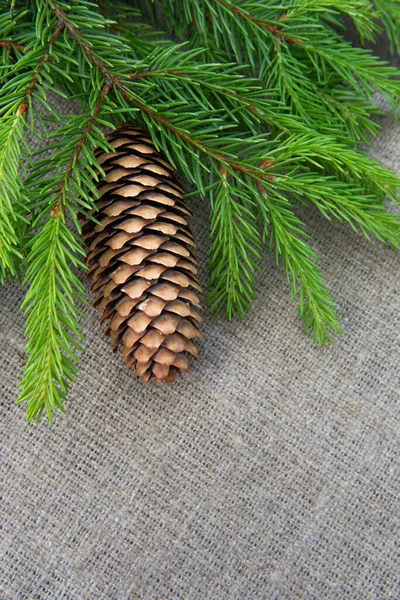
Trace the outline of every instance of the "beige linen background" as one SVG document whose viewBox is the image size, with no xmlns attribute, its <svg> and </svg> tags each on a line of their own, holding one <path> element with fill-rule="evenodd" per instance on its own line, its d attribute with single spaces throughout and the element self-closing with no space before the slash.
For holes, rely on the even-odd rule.
<svg viewBox="0 0 400 600">
<path fill-rule="evenodd" d="M 83 325 L 87 339 L 80 376 L 70 392 L 67 416 L 58 418 L 54 426 L 25 424 L 24 407 L 15 407 L 16 386 L 23 370 L 23 319 L 18 309 L 24 295 L 20 286 L 7 286 L 1 291 L 0 330 L 1 347 L 0 600 L 226 600 L 296 600 L 384 600 L 400 598 L 398 517 L 400 485 L 399 476 L 399 253 L 363 239 L 344 225 L 327 222 L 312 209 L 301 211 L 331 285 L 345 332 L 335 345 L 318 348 L 302 332 L 283 271 L 275 268 L 273 259 L 265 254 L 254 311 L 241 322 L 213 318 L 206 313 L 200 357 L 189 376 L 172 386 L 141 385 L 125 368 L 120 355 L 113 356 L 108 339 L 103 336 L 96 311 L 86 307 Z M 400 127 L 390 115 L 383 119 L 383 131 L 369 152 L 388 167 L 400 170 Z M 209 244 L 207 203 L 191 201 L 204 285 Z"/>
</svg>

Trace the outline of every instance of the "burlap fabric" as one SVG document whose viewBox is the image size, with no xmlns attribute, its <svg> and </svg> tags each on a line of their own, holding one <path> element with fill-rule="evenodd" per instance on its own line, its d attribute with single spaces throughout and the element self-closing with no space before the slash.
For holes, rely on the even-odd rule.
<svg viewBox="0 0 400 600">
<path fill-rule="evenodd" d="M 96 310 L 85 308 L 86 349 L 79 378 L 71 390 L 67 416 L 58 418 L 54 426 L 25 424 L 24 408 L 13 405 L 24 362 L 23 319 L 18 309 L 24 294 L 20 286 L 3 288 L 1 299 L 1 518 L 0 600 L 205 600 L 246 599 L 384 600 L 400 598 L 398 517 L 399 473 L 399 253 L 368 242 L 344 225 L 327 222 L 312 209 L 301 212 L 330 281 L 345 331 L 334 346 L 317 348 L 302 331 L 283 271 L 277 270 L 270 255 L 264 258 L 255 308 L 242 322 L 206 317 L 200 359 L 189 376 L 169 387 L 137 384 L 120 357 L 112 354 L 109 340 L 103 336 Z M 392 169 L 400 167 L 400 128 L 389 115 L 370 153 Z M 198 240 L 200 264 L 206 264 L 209 245 L 207 206 L 200 201 L 191 201 L 196 216 L 192 223 Z M 201 273 L 206 284 L 206 266 Z"/>
</svg>

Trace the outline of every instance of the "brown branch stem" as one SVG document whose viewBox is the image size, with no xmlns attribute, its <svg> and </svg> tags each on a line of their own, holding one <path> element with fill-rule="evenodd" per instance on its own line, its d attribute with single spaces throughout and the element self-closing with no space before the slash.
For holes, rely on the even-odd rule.
<svg viewBox="0 0 400 600">
<path fill-rule="evenodd" d="M 9 52 L 12 49 L 21 50 L 21 51 L 25 49 L 25 46 L 21 44 L 16 43 L 11 40 L 0 40 L 0 47 L 4 47 L 8 49 Z"/>
<path fill-rule="evenodd" d="M 277 38 L 280 38 L 290 43 L 302 44 L 302 40 L 285 34 L 280 30 L 278 25 L 271 25 L 262 20 L 257 19 L 249 13 L 230 3 L 223 0 L 213 0 L 225 9 L 236 15 L 243 20 L 250 22 L 255 25 L 270 32 L 272 34 Z"/>
</svg>

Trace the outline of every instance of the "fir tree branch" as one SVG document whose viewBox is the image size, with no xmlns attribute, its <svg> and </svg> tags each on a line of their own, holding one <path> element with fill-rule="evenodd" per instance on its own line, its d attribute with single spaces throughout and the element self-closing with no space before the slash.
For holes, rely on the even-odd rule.
<svg viewBox="0 0 400 600">
<path fill-rule="evenodd" d="M 1 97 L 6 98 L 0 103 L 4 106 L 2 120 L 2 129 L 0 135 L 0 280 L 3 282 L 7 276 L 14 276 L 18 269 L 22 255 L 18 248 L 21 244 L 21 235 L 18 229 L 24 228 L 20 222 L 25 220 L 28 208 L 16 212 L 15 205 L 21 205 L 20 199 L 23 194 L 21 187 L 19 170 L 24 146 L 24 134 L 26 123 L 26 113 L 31 102 L 32 96 L 38 84 L 41 72 L 49 58 L 52 48 L 61 32 L 62 26 L 58 25 L 49 41 L 48 45 L 36 64 L 34 64 L 29 83 L 25 89 L 15 91 L 15 83 L 12 79 L 10 84 L 4 84 Z M 16 96 L 16 101 L 9 107 L 8 96 Z M 18 69 L 18 64 L 13 68 Z"/>
<path fill-rule="evenodd" d="M 346 181 L 355 184 L 359 187 L 362 185 L 365 194 L 374 195 L 379 201 L 387 198 L 396 205 L 399 200 L 400 180 L 394 173 L 384 168 L 380 164 L 363 153 L 353 149 L 329 136 L 323 136 L 308 132 L 301 135 L 293 135 L 282 141 L 279 146 L 268 158 L 273 158 L 275 171 L 282 171 L 294 166 L 305 165 L 309 168 L 316 168 L 315 176 L 324 177 L 327 171 L 335 175 L 337 179 Z"/>
<path fill-rule="evenodd" d="M 288 177 L 279 181 L 279 188 L 294 197 L 305 197 L 311 202 L 329 219 L 331 215 L 337 219 L 346 221 L 355 231 L 360 230 L 369 240 L 371 234 L 383 243 L 389 243 L 395 247 L 400 249 L 400 215 L 388 212 L 385 206 L 377 201 L 375 196 L 366 196 L 364 190 L 326 176 L 323 181 L 316 181 L 313 174 L 298 174 L 294 177 Z"/>
<path fill-rule="evenodd" d="M 398 70 L 377 58 L 370 51 L 360 48 L 355 48 L 350 44 L 337 39 L 337 43 L 333 46 L 327 33 L 321 32 L 317 39 L 313 39 L 311 43 L 305 44 L 304 48 L 309 55 L 317 56 L 331 67 L 349 85 L 353 87 L 356 92 L 366 95 L 369 100 L 378 89 L 394 106 L 398 106 L 400 101 L 400 82 Z"/>
<path fill-rule="evenodd" d="M 229 320 L 236 314 L 242 318 L 254 299 L 255 273 L 258 267 L 256 261 L 260 259 L 260 238 L 255 216 L 251 209 L 252 200 L 247 192 L 240 187 L 228 182 L 228 171 L 223 167 L 219 173 L 219 183 L 210 191 L 210 197 L 212 210 L 211 217 L 211 234 L 213 242 L 209 252 L 211 277 L 210 284 L 212 290 L 208 298 L 208 303 L 216 314 L 224 310 Z"/>
<path fill-rule="evenodd" d="M 264 20 L 256 18 L 249 12 L 241 8 L 226 0 L 210 0 L 220 6 L 225 10 L 238 17 L 242 20 L 256 27 L 267 31 L 277 38 L 281 38 L 290 43 L 297 44 L 301 44 L 302 40 L 283 33 L 280 29 L 280 25 L 274 24 L 270 24 Z M 288 17 L 282 14 L 279 20 L 282 21 Z"/>
<path fill-rule="evenodd" d="M 315 99 L 316 86 L 310 78 L 306 68 L 293 59 L 289 49 L 276 46 L 275 56 L 266 67 L 268 71 L 267 83 L 267 87 L 274 87 L 278 84 L 283 102 L 290 106 L 291 110 L 300 117 L 302 121 L 312 126 L 323 121 L 324 110 Z"/>
<path fill-rule="evenodd" d="M 313 340 L 321 345 L 327 340 L 332 342 L 332 332 L 340 333 L 339 318 L 335 311 L 334 303 L 320 270 L 315 262 L 316 254 L 299 236 L 304 237 L 301 221 L 296 217 L 287 199 L 275 192 L 267 192 L 262 195 L 263 202 L 265 202 L 271 227 L 270 234 L 271 250 L 274 245 L 277 263 L 281 257 L 286 271 L 287 278 L 291 285 L 293 300 L 298 292 L 299 298 L 299 315 L 302 319 L 305 331 L 312 329 L 313 335 Z"/>
<path fill-rule="evenodd" d="M 60 203 L 61 207 L 64 207 L 66 203 L 66 199 L 69 186 L 69 179 L 73 176 L 78 161 L 84 148 L 85 144 L 87 144 L 89 135 L 97 120 L 109 94 L 112 88 L 110 83 L 106 82 L 103 87 L 91 115 L 88 119 L 86 124 L 72 154 L 71 158 L 65 169 L 64 176 L 59 190 L 55 195 L 53 203 L 57 204 Z"/>
<path fill-rule="evenodd" d="M 191 0 L 184 0 L 180 11 L 171 0 L 163 0 L 159 3 L 163 9 L 167 26 L 183 35 L 189 35 L 190 29 L 188 24 L 192 20 L 195 28 L 191 41 L 193 45 L 203 44 L 212 47 L 224 48 L 224 58 L 234 58 L 240 63 L 250 62 L 268 87 L 279 87 L 282 95 L 301 120 L 323 133 L 333 134 L 336 127 L 338 137 L 343 139 L 348 133 L 356 143 L 359 139 L 368 140 L 368 135 L 374 131 L 367 118 L 376 114 L 376 108 L 370 100 L 375 90 L 379 89 L 394 101 L 399 91 L 399 84 L 394 78 L 396 70 L 386 66 L 366 52 L 363 58 L 358 50 L 343 42 L 343 57 L 338 53 L 333 60 L 328 51 L 341 41 L 329 25 L 340 26 L 340 15 L 345 14 L 351 17 L 363 37 L 372 40 L 380 28 L 374 21 L 375 13 L 369 0 L 355 2 L 327 0 L 321 3 L 314 0 L 294 2 L 287 6 L 277 5 L 266 5 L 260 2 L 240 3 L 229 0 L 209 0 L 200 4 Z M 360 131 L 355 135 L 354 121 L 342 117 L 337 111 L 332 113 L 339 118 L 328 121 L 325 117 L 327 106 L 318 92 L 328 81 L 321 81 L 321 77 L 332 79 L 332 67 L 338 72 L 336 87 L 351 84 L 359 96 L 359 102 L 364 102 L 363 111 L 365 116 L 359 119 Z M 284 36 L 302 43 L 289 44 Z M 278 29 L 278 39 L 268 28 Z M 320 48 L 318 56 L 312 49 Z M 330 83 L 330 92 L 335 87 Z"/>
<path fill-rule="evenodd" d="M 377 12 L 377 16 L 381 21 L 387 34 L 389 40 L 391 53 L 395 55 L 395 52 L 400 53 L 400 3 L 396 0 L 373 0 L 373 4 L 375 7 Z"/>
<path fill-rule="evenodd" d="M 175 96 L 178 102 L 186 93 L 211 111 L 216 111 L 216 105 L 220 105 L 235 123 L 249 129 L 255 134 L 259 133 L 261 123 L 267 128 L 288 129 L 296 130 L 303 127 L 300 120 L 288 115 L 288 111 L 280 98 L 277 90 L 270 88 L 267 98 L 264 89 L 258 80 L 246 77 L 239 71 L 237 66 L 226 65 L 222 71 L 220 64 L 198 64 L 197 60 L 205 52 L 201 49 L 188 50 L 182 45 L 177 45 L 165 49 L 153 51 L 142 63 L 137 64 L 135 72 L 130 75 L 130 79 L 135 82 L 156 80 L 159 93 L 164 93 L 165 100 L 171 102 Z"/>
<path fill-rule="evenodd" d="M 307 15 L 318 16 L 324 21 L 331 25 L 333 24 L 336 28 L 344 28 L 339 18 L 338 20 L 338 15 L 346 15 L 351 18 L 360 34 L 363 39 L 374 40 L 376 33 L 380 32 L 380 28 L 375 21 L 375 12 L 369 0 L 359 0 L 355 1 L 351 0 L 301 0 L 290 4 L 285 12 L 285 16 L 288 21 L 298 20 Z"/>
<path fill-rule="evenodd" d="M 58 39 L 63 29 L 63 25 L 59 22 L 55 27 L 52 35 L 34 72 L 32 80 L 27 89 L 23 102 L 20 106 L 20 110 L 24 112 L 28 109 L 28 104 L 31 100 L 33 94 L 39 82 L 40 77 L 42 72 L 50 58 L 52 50 Z"/>
<path fill-rule="evenodd" d="M 38 421 L 44 409 L 51 424 L 58 408 L 65 413 L 64 404 L 69 382 L 74 380 L 77 371 L 76 364 L 78 360 L 76 352 L 83 350 L 71 335 L 80 338 L 81 334 L 77 324 L 75 298 L 83 295 L 84 289 L 71 268 L 71 257 L 83 251 L 65 223 L 63 211 L 59 209 L 53 211 L 50 218 L 36 237 L 29 256 L 30 265 L 27 272 L 27 281 L 31 284 L 23 305 L 27 316 L 26 331 L 29 338 L 26 348 L 28 359 L 21 384 L 22 392 L 17 403 L 28 402 L 27 421 Z M 82 268 L 79 262 L 75 261 L 76 266 Z"/>
<path fill-rule="evenodd" d="M 19 159 L 19 141 L 22 137 L 22 130 L 20 117 L 18 114 L 14 120 L 8 123 L 8 129 L 4 133 L 0 133 L 0 141 L 1 145 L 0 152 L 0 280 L 3 284 L 8 275 L 15 275 L 19 261 L 23 257 L 18 249 L 19 239 L 17 232 L 16 217 L 12 203 L 11 198 L 16 199 L 19 193 L 19 184 L 17 168 L 14 161 L 15 158 Z"/>
<path fill-rule="evenodd" d="M 66 208 L 77 224 L 77 207 L 80 203 L 89 209 L 93 206 L 91 198 L 96 191 L 90 179 L 81 177 L 82 161 L 100 170 L 92 151 L 92 135 L 111 88 L 106 82 L 94 102 L 83 129 L 77 129 L 74 144 L 58 143 L 61 148 L 51 161 L 58 166 L 64 162 L 62 175 L 48 176 L 48 159 L 42 159 L 36 162 L 34 171 L 26 183 L 32 195 L 37 196 L 36 207 L 41 208 L 34 225 L 41 227 L 34 239 L 27 260 L 29 265 L 26 280 L 30 287 L 23 305 L 27 315 L 26 334 L 29 339 L 26 349 L 28 359 L 21 385 L 22 390 L 18 403 L 28 402 L 27 419 L 38 421 L 45 410 L 51 423 L 58 408 L 64 413 L 64 404 L 70 381 L 74 381 L 79 360 L 77 353 L 83 349 L 77 341 L 83 338 L 78 320 L 80 314 L 75 301 L 84 298 L 85 289 L 75 274 L 74 269 L 85 270 L 79 256 L 84 254 L 80 240 L 70 230 L 65 221 Z M 65 126 L 65 131 L 70 133 L 76 121 L 72 120 Z M 77 191 L 82 195 L 82 199 L 69 199 L 69 195 Z M 79 181 L 79 190 L 74 184 L 74 179 Z"/>
<path fill-rule="evenodd" d="M 59 21 L 69 32 L 78 45 L 82 47 L 87 57 L 91 62 L 110 83 L 119 90 L 123 98 L 159 124 L 163 129 L 167 129 L 178 137 L 189 146 L 201 152 L 217 162 L 246 176 L 252 177 L 258 181 L 263 179 L 264 175 L 261 170 L 242 162 L 229 159 L 224 153 L 215 150 L 211 148 L 185 131 L 173 124 L 166 118 L 150 106 L 142 102 L 139 97 L 130 90 L 125 82 L 114 75 L 109 67 L 99 58 L 85 41 L 81 33 L 74 25 L 69 22 L 65 12 L 61 10 L 59 6 L 51 0 L 46 0 L 52 7 Z"/>
<path fill-rule="evenodd" d="M 316 92 L 320 98 L 324 106 L 337 120 L 343 124 L 343 138 L 347 140 L 349 136 L 354 146 L 360 142 L 369 143 L 371 135 L 376 136 L 380 130 L 380 125 L 375 121 L 371 120 L 371 115 L 381 115 L 385 114 L 383 110 L 373 103 L 359 97 L 355 98 L 353 93 L 341 87 L 329 90 L 317 87 Z"/>
</svg>

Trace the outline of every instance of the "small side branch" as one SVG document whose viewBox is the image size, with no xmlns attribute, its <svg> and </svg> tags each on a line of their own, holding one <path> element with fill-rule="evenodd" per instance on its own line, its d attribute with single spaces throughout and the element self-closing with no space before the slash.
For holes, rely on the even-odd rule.
<svg viewBox="0 0 400 600">
<path fill-rule="evenodd" d="M 68 186 L 68 182 L 72 174 L 77 161 L 81 155 L 82 149 L 87 140 L 88 135 L 93 127 L 100 112 L 112 87 L 111 83 L 106 83 L 103 88 L 98 101 L 83 131 L 69 162 L 66 167 L 64 177 L 59 189 L 54 199 L 55 207 L 58 206 L 64 209 L 66 194 L 66 190 Z"/>
<path fill-rule="evenodd" d="M 103 61 L 93 52 L 91 47 L 84 38 L 82 33 L 79 29 L 69 22 L 66 13 L 62 10 L 58 4 L 48 0 L 48 2 L 59 22 L 59 26 L 66 29 L 74 40 L 84 51 L 86 55 L 93 65 L 98 69 L 105 79 L 109 81 L 112 85 L 117 86 L 120 82 L 118 77 L 114 76 Z"/>
<path fill-rule="evenodd" d="M 301 44 L 302 40 L 298 38 L 284 34 L 280 29 L 278 25 L 271 25 L 264 21 L 256 18 L 248 12 L 247 12 L 225 0 L 214 0 L 217 4 L 221 6 L 226 10 L 237 16 L 242 20 L 267 31 L 277 38 L 283 39 L 289 43 L 294 44 Z"/>
<path fill-rule="evenodd" d="M 25 102 L 27 102 L 32 94 L 38 82 L 38 79 L 42 70 L 43 70 L 44 66 L 48 61 L 52 48 L 56 42 L 60 34 L 63 29 L 63 25 L 60 23 L 58 23 L 54 31 L 52 36 L 49 41 L 48 45 L 35 71 L 35 73 L 31 83 L 27 90 L 25 97 Z"/>
<path fill-rule="evenodd" d="M 6 48 L 10 52 L 11 48 L 12 49 L 23 51 L 25 48 L 25 46 L 21 44 L 15 43 L 14 41 L 10 40 L 0 40 L 0 47 L 2 47 Z"/>
</svg>

